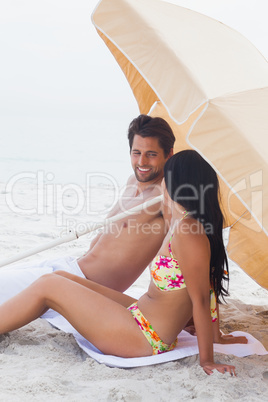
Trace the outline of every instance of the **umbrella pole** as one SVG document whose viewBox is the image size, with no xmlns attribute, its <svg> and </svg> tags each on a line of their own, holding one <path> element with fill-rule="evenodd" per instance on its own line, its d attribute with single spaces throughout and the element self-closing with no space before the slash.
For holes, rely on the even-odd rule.
<svg viewBox="0 0 268 402">
<path fill-rule="evenodd" d="M 94 224 L 93 222 L 92 226 L 80 231 L 70 230 L 68 234 L 64 236 L 47 243 L 25 251 L 17 254 L 11 257 L 9 257 L 0 261 L 0 267 L 2 267 L 21 260 L 25 258 L 65 243 L 75 240 L 84 235 L 94 231 L 98 229 L 109 225 L 127 216 L 132 215 L 150 206 L 162 201 L 163 197 L 162 195 L 149 200 L 144 203 L 123 212 L 111 217 L 106 219 L 102 223 Z"/>
</svg>

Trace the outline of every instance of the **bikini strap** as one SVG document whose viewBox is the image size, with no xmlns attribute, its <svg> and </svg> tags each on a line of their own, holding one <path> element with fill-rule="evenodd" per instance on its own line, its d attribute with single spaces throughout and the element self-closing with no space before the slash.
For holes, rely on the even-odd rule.
<svg viewBox="0 0 268 402">
<path fill-rule="evenodd" d="M 174 229 L 170 237 L 169 243 L 168 247 L 171 258 L 174 258 L 171 248 L 171 241 L 173 237 L 175 229 Z M 189 214 L 187 210 L 184 210 L 183 213 L 183 215 L 179 222 L 180 222 Z"/>
</svg>

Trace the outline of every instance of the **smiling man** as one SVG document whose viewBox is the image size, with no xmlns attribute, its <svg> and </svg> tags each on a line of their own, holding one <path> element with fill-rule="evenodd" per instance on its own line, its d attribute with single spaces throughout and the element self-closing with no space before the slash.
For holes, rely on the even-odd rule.
<svg viewBox="0 0 268 402">
<path fill-rule="evenodd" d="M 161 245 L 166 233 L 166 228 L 160 203 L 115 223 L 94 239 L 88 252 L 81 258 L 77 262 L 85 277 L 101 284 L 120 291 L 125 291 L 138 277 L 155 256 Z M 128 131 L 131 161 L 134 174 L 128 180 L 125 191 L 115 207 L 108 216 L 112 216 L 129 209 L 161 194 L 161 184 L 165 162 L 173 155 L 173 147 L 175 138 L 171 128 L 165 120 L 158 117 L 154 118 L 146 115 L 140 115 L 131 122 Z"/>
<path fill-rule="evenodd" d="M 167 230 L 161 210 L 162 206 L 160 202 L 136 214 L 125 218 L 112 224 L 96 236 L 91 243 L 90 248 L 86 254 L 80 258 L 66 257 L 46 261 L 4 268 L 0 270 L 0 304 L 16 294 L 44 274 L 61 270 L 92 280 L 98 283 L 123 292 L 135 281 L 155 256 L 161 245 Z M 131 161 L 134 173 L 129 179 L 123 194 L 108 216 L 112 216 L 129 209 L 161 194 L 161 183 L 163 176 L 163 169 L 166 161 L 172 155 L 175 138 L 171 128 L 166 121 L 161 118 L 144 115 L 140 115 L 131 122 L 128 131 L 128 136 L 130 148 Z"/>
<path fill-rule="evenodd" d="M 160 147 L 158 138 L 148 137 L 143 137 L 140 135 L 136 134 L 133 139 L 131 153 L 131 159 L 132 165 L 136 178 L 139 183 L 146 183 L 158 181 L 162 176 L 163 172 L 163 168 L 167 158 L 171 156 L 172 152 L 170 150 L 166 158 L 164 150 Z"/>
</svg>

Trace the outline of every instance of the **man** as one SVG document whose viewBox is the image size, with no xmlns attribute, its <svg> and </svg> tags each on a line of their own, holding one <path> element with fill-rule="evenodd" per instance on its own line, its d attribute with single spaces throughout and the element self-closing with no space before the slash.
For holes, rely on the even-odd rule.
<svg viewBox="0 0 268 402">
<path fill-rule="evenodd" d="M 134 215 L 127 217 L 116 223 L 116 228 L 111 227 L 108 231 L 101 234 L 94 240 L 89 251 L 77 261 L 81 270 L 87 278 L 117 290 L 124 291 L 137 279 L 159 250 L 166 232 L 160 203 Z M 123 197 L 117 204 L 110 215 L 116 215 L 123 210 L 127 210 L 161 194 L 160 184 L 163 177 L 163 168 L 168 158 L 172 156 L 175 138 L 169 125 L 162 119 L 141 115 L 130 123 L 128 134 L 132 167 L 136 175 L 129 178 Z"/>
<path fill-rule="evenodd" d="M 0 304 L 16 294 L 42 275 L 46 273 L 62 270 L 81 276 L 116 290 L 123 292 L 135 281 L 151 261 L 159 249 L 166 233 L 166 227 L 161 210 L 161 202 L 136 214 L 125 218 L 111 225 L 98 235 L 92 242 L 90 248 L 86 254 L 77 260 L 71 257 L 45 261 L 40 264 L 27 264 L 16 267 L 7 267 L 0 270 Z M 161 183 L 163 176 L 163 170 L 166 160 L 172 156 L 175 138 L 171 128 L 166 121 L 161 118 L 140 115 L 131 122 L 128 131 L 131 159 L 134 175 L 130 177 L 123 195 L 109 215 L 112 216 L 129 209 L 161 194 Z"/>
</svg>

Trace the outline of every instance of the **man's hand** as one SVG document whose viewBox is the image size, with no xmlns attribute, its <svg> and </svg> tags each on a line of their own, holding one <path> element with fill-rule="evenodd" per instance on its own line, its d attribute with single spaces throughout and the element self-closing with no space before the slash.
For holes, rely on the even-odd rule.
<svg viewBox="0 0 268 402">
<path fill-rule="evenodd" d="M 230 334 L 224 334 L 220 329 L 218 335 L 218 336 L 214 338 L 213 343 L 226 344 L 239 344 L 237 343 L 243 344 L 247 344 L 248 342 L 247 338 L 243 336 L 234 336 Z M 183 329 L 192 335 L 196 336 L 196 333 L 194 325 L 189 325 Z"/>
<path fill-rule="evenodd" d="M 219 335 L 215 340 L 214 338 L 214 343 L 225 344 L 239 344 L 237 343 L 243 344 L 247 344 L 248 342 L 247 338 L 243 336 L 234 336 L 230 334 L 224 334 L 220 329 L 219 334 Z"/>
<path fill-rule="evenodd" d="M 184 329 L 184 330 L 192 335 L 196 336 L 195 326 L 193 325 L 187 325 Z"/>
</svg>

